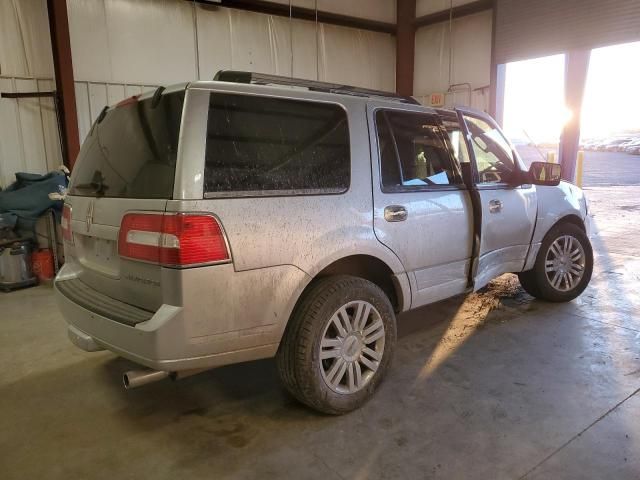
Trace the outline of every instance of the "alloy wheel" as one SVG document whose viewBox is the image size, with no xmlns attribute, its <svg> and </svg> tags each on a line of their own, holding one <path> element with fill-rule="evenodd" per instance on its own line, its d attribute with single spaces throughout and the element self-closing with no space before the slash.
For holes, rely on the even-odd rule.
<svg viewBox="0 0 640 480">
<path fill-rule="evenodd" d="M 377 371 L 383 356 L 385 340 L 385 329 L 381 315 L 370 302 L 359 300 L 347 303 L 337 310 L 327 323 L 322 336 L 320 346 L 320 367 L 322 376 L 328 387 L 337 393 L 350 394 L 357 392 L 366 386 Z"/>
<path fill-rule="evenodd" d="M 547 252 L 545 259 L 545 272 L 550 285 L 556 290 L 564 292 L 570 291 L 578 285 L 583 276 L 585 269 L 586 256 L 583 248 L 579 241 L 574 237 L 570 235 L 563 235 L 554 240 Z"/>
</svg>

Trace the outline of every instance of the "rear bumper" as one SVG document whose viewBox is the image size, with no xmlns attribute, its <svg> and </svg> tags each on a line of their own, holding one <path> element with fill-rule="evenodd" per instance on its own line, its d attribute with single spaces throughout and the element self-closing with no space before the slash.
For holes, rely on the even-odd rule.
<svg viewBox="0 0 640 480">
<path fill-rule="evenodd" d="M 73 344 L 86 351 L 95 351 L 106 349 L 139 364 L 155 370 L 174 371 L 211 368 L 224 365 L 274 356 L 278 344 L 272 344 L 228 351 L 218 348 L 213 352 L 210 345 L 191 340 L 185 333 L 184 308 L 170 305 L 162 305 L 149 319 L 134 326 L 118 322 L 103 315 L 93 312 L 73 301 L 62 293 L 58 284 L 67 280 L 57 279 L 54 285 L 56 301 L 68 325 L 68 335 Z"/>
</svg>

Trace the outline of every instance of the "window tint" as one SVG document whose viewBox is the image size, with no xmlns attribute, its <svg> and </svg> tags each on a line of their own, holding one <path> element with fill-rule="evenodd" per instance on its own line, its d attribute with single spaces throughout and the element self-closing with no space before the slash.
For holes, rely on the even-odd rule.
<svg viewBox="0 0 640 480">
<path fill-rule="evenodd" d="M 502 183 L 509 182 L 515 173 L 517 168 L 514 160 L 513 153 L 509 144 L 500 132 L 495 128 L 485 121 L 472 116 L 465 115 L 464 117 L 471 136 L 471 142 L 474 152 L 476 160 L 480 184 Z"/>
<path fill-rule="evenodd" d="M 96 121 L 84 142 L 77 161 L 70 190 L 72 195 L 141 198 L 172 198 L 173 191 L 177 150 L 184 96 L 184 91 L 163 94 L 155 102 L 150 98 L 140 101 L 132 99 L 127 103 L 109 109 L 101 121 Z"/>
<path fill-rule="evenodd" d="M 412 187 L 419 187 L 445 185 L 460 183 L 438 121 L 434 116 L 416 113 L 388 111 L 381 110 L 376 113 L 376 121 L 379 143 L 383 190 L 388 191 L 408 189 Z"/>
<path fill-rule="evenodd" d="M 250 192 L 267 194 L 286 193 L 336 193 L 345 191 L 349 187 L 350 167 L 350 155 L 348 125 L 345 111 L 336 105 L 245 95 L 219 94 L 213 93 L 210 98 L 206 152 L 205 193 Z"/>
</svg>

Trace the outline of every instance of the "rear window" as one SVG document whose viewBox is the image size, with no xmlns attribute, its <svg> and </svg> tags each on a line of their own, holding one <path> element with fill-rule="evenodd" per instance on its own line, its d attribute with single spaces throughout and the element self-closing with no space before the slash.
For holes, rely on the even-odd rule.
<svg viewBox="0 0 640 480">
<path fill-rule="evenodd" d="M 346 113 L 339 105 L 256 96 L 212 93 L 210 100 L 206 150 L 205 197 L 243 193 L 261 195 L 339 193 L 348 190 L 350 176 L 350 154 L 348 125 Z"/>
<path fill-rule="evenodd" d="M 122 105 L 107 111 L 106 116 L 95 123 L 82 146 L 74 172 L 70 193 L 74 195 L 137 198 L 172 198 L 180 126 L 184 97 L 184 91 L 163 94 L 155 101 L 151 98 Z"/>
</svg>

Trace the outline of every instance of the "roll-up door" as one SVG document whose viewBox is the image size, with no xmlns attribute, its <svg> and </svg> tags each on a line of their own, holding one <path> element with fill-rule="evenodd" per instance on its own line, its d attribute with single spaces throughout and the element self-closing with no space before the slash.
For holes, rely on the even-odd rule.
<svg viewBox="0 0 640 480">
<path fill-rule="evenodd" d="M 495 60 L 497 64 L 560 53 L 574 49 L 588 49 L 615 44 L 640 41 L 640 0 L 496 0 L 495 44 Z M 629 59 L 629 61 L 640 61 L 640 59 Z"/>
</svg>

